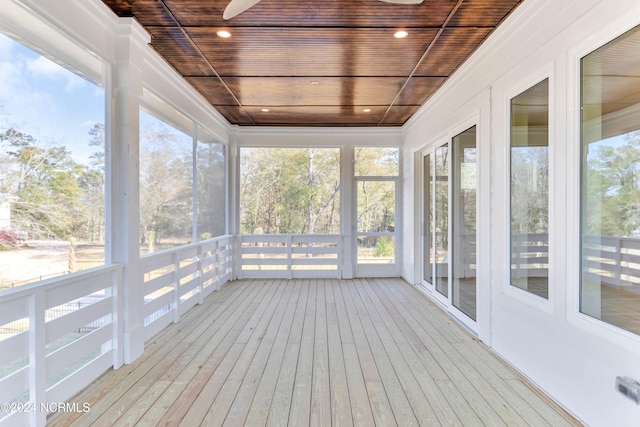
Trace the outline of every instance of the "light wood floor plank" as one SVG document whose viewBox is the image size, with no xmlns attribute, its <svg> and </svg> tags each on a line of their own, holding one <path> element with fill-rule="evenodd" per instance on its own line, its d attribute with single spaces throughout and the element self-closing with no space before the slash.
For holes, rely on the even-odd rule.
<svg viewBox="0 0 640 427">
<path fill-rule="evenodd" d="M 423 314 L 417 317 L 416 325 L 422 324 L 427 318 L 433 320 L 434 328 L 429 330 L 433 336 L 438 336 L 444 330 L 456 330 L 455 339 L 439 339 L 445 352 L 449 353 L 463 372 L 463 376 L 477 380 L 484 374 L 490 375 L 491 370 L 497 373 L 500 378 L 516 378 L 524 380 L 516 371 L 498 358 L 459 325 L 454 322 L 447 316 L 437 315 L 443 311 L 426 298 L 419 298 L 423 296 L 414 288 L 406 285 L 397 287 L 393 283 L 388 289 L 407 295 L 407 301 L 412 301 L 411 306 L 429 308 L 429 314 Z M 529 405 L 527 399 L 517 400 L 514 393 L 505 392 L 513 402 L 507 404 L 497 391 L 502 389 L 500 380 L 496 384 L 484 383 L 480 380 L 474 382 L 481 389 L 488 401 L 488 407 L 498 410 L 502 419 L 508 419 L 507 423 L 523 425 L 535 425 L 536 415 L 531 419 L 522 419 L 518 409 L 526 410 Z M 573 425 L 581 425 L 555 404 L 547 400 L 546 404 L 540 405 L 543 410 L 550 409 L 552 414 Z M 477 409 L 481 409 L 481 416 L 488 410 L 482 403 L 472 402 Z M 474 351 L 465 351 L 464 356 L 457 352 L 456 347 Z M 473 364 L 477 365 L 475 369 L 469 369 Z M 435 311 L 431 311 L 430 305 Z M 534 390 L 533 386 L 528 390 Z M 556 425 L 552 421 L 550 425 Z"/>
<path fill-rule="evenodd" d="M 177 377 L 141 420 L 142 425 L 176 425 L 182 417 L 191 406 L 203 387 L 207 379 L 211 377 L 235 341 L 240 332 L 250 317 L 250 312 L 246 311 L 243 313 L 239 311 L 240 316 L 231 318 L 228 327 L 224 327 L 209 339 L 205 346 L 191 362 Z"/>
<path fill-rule="evenodd" d="M 435 326 L 433 332 L 438 333 L 445 330 L 447 334 L 442 334 L 442 338 L 451 343 L 463 342 L 467 340 L 469 336 L 467 331 L 453 319 L 448 316 L 442 316 L 443 312 L 436 304 L 422 295 L 416 288 L 409 286 L 396 286 L 391 282 L 386 280 L 382 280 L 390 294 L 395 296 L 394 301 L 404 299 L 405 303 L 414 307 L 429 318 L 432 325 Z"/>
<path fill-rule="evenodd" d="M 178 421 L 179 425 L 186 427 L 200 425 L 202 421 L 206 416 L 214 401 L 225 384 L 237 358 L 240 356 L 245 345 L 241 343 L 234 343 L 225 355 L 214 372 L 208 379 L 195 399 L 190 399 L 191 405 L 187 407 L 186 413 L 179 419 L 173 417 L 166 425 L 174 425 L 174 420 Z"/>
<path fill-rule="evenodd" d="M 342 343 L 353 343 L 354 341 L 350 323 L 345 305 L 345 301 L 342 294 L 340 281 L 334 279 L 331 283 L 332 292 L 335 303 L 337 320 L 340 333 L 340 338 Z"/>
<path fill-rule="evenodd" d="M 331 400 L 329 370 L 329 359 L 326 302 L 326 284 L 324 280 L 318 280 L 316 286 L 317 290 L 316 299 L 316 316 L 314 341 L 313 364 L 312 389 L 310 416 L 310 426 L 315 427 L 323 427 L 331 424 Z"/>
<path fill-rule="evenodd" d="M 230 378 L 227 378 L 224 382 L 214 401 L 200 425 L 204 426 L 213 427 L 222 426 L 226 419 L 229 409 L 236 397 L 242 383 L 241 381 Z M 187 426 L 184 422 L 183 425 Z"/>
<path fill-rule="evenodd" d="M 266 424 L 273 399 L 279 375 L 281 371 L 289 337 L 300 295 L 301 283 L 298 281 L 291 286 L 292 290 L 285 308 L 285 312 L 276 336 L 262 376 L 256 390 L 254 399 L 247 415 L 246 425 L 259 427 Z"/>
<path fill-rule="evenodd" d="M 526 425 L 525 419 L 533 422 L 537 426 L 544 426 L 549 425 L 544 418 L 540 416 L 530 404 L 511 389 L 508 384 L 483 362 L 480 358 L 476 357 L 472 349 L 473 342 L 453 344 L 459 354 L 465 355 L 465 359 L 470 365 L 486 382 L 487 388 L 491 388 L 491 392 L 496 393 L 500 396 L 504 410 L 501 416 L 505 421 L 509 425 L 519 424 Z M 514 411 L 517 416 L 514 416 Z"/>
<path fill-rule="evenodd" d="M 346 426 L 353 425 L 353 421 L 349 401 L 349 391 L 344 360 L 344 351 L 340 337 L 340 332 L 337 319 L 337 311 L 335 302 L 327 303 L 327 331 L 329 363 L 329 370 L 331 413 L 331 425 L 340 426 Z M 333 295 L 333 290 L 329 287 L 327 294 Z"/>
<path fill-rule="evenodd" d="M 84 402 L 90 403 L 93 410 L 80 419 L 79 414 L 70 414 L 70 419 L 65 421 L 64 426 L 83 426 L 91 424 L 99 424 L 98 418 L 102 418 L 106 426 L 113 422 L 128 409 L 131 405 L 145 390 L 144 386 L 137 386 L 142 381 L 146 384 L 157 379 L 180 355 L 183 349 L 195 342 L 205 334 L 216 330 L 210 327 L 221 319 L 229 323 L 232 319 L 234 310 L 241 306 L 246 297 L 251 295 L 252 283 L 248 281 L 246 289 L 223 287 L 222 294 L 226 297 L 229 292 L 233 293 L 234 297 L 228 300 L 229 305 L 222 305 L 212 304 L 213 310 L 210 316 L 204 310 L 193 310 L 185 315 L 179 327 L 169 327 L 160 333 L 148 343 L 148 350 L 135 362 L 120 369 L 105 377 L 100 381 L 101 387 L 90 387 L 81 396 Z M 165 343 L 169 341 L 173 343 L 169 346 Z M 200 344 L 207 342 L 205 337 Z M 52 425 L 57 425 L 55 420 Z"/>
<path fill-rule="evenodd" d="M 367 381 L 366 386 L 369 399 L 376 426 L 390 426 L 388 427 L 398 426 L 393 411 L 384 386 L 381 381 Z"/>
<path fill-rule="evenodd" d="M 359 309 L 362 324 L 374 358 L 379 371 L 382 382 L 398 425 L 403 426 L 415 426 L 419 425 L 418 421 L 410 404 L 406 393 L 402 386 L 400 381 L 373 323 L 369 314 L 372 308 L 367 309 L 367 305 L 371 305 L 372 303 L 370 298 L 367 294 L 361 295 L 358 290 L 362 285 L 360 281 L 355 281 L 354 286 L 350 287 L 351 292 L 354 303 Z"/>
<path fill-rule="evenodd" d="M 375 423 L 371 409 L 361 365 L 359 359 L 354 340 L 344 299 L 342 296 L 341 285 L 338 281 L 332 281 L 332 285 L 335 303 L 337 323 L 340 335 L 341 345 L 343 353 L 342 356 L 345 366 L 347 384 L 349 395 L 349 402 L 354 426 L 360 426 L 364 427 L 371 426 Z"/>
<path fill-rule="evenodd" d="M 450 344 L 441 331 L 458 328 L 455 324 L 444 325 L 435 322 L 435 318 L 425 316 L 424 312 L 420 310 L 410 302 L 401 303 L 393 299 L 393 295 L 390 291 L 388 302 L 396 305 L 397 313 L 404 318 L 428 349 L 447 376 L 447 380 L 436 382 L 443 392 L 448 398 L 457 411 L 457 416 L 464 425 L 476 425 L 480 422 L 486 425 L 504 425 L 504 423 L 495 411 L 484 399 L 464 376 L 460 370 L 440 346 Z M 463 336 L 459 336 L 456 341 L 461 340 Z M 391 287 L 391 291 L 396 292 L 397 290 Z M 436 323 L 440 329 L 433 327 Z M 388 286 L 384 286 L 386 290 L 390 290 Z"/>
<path fill-rule="evenodd" d="M 422 389 L 427 400 L 431 405 L 441 424 L 451 426 L 462 425 L 458 417 L 457 413 L 470 411 L 464 409 L 469 406 L 456 389 L 454 394 L 449 393 L 445 396 L 440 389 L 444 386 L 450 387 L 450 382 L 446 374 L 440 367 L 426 347 L 393 305 L 388 303 L 380 287 L 372 287 L 386 308 L 389 315 L 393 320 L 398 328 L 397 334 L 401 334 L 406 338 L 406 342 L 398 344 L 399 348 L 412 372 Z M 481 421 L 476 416 L 466 420 L 468 426 Z M 454 411 L 451 403 L 456 403 Z M 398 300 L 399 305 L 403 300 Z"/>
<path fill-rule="evenodd" d="M 164 374 L 160 377 L 160 381 L 170 381 L 169 385 L 140 421 L 141 425 L 161 425 L 162 416 L 176 400 L 181 400 L 193 393 L 193 380 L 196 375 L 204 375 L 207 371 L 209 372 L 218 365 L 222 353 L 230 348 L 238 334 L 241 326 L 249 319 L 245 317 L 244 321 L 240 316 L 224 338 L 221 334 L 212 336 L 206 343 L 204 347 L 198 349 L 194 357 L 191 351 L 184 352 L 179 360 L 183 363 L 176 363 Z M 196 345 L 191 347 L 197 349 Z"/>
<path fill-rule="evenodd" d="M 399 346 L 408 342 L 372 288 L 368 280 L 362 280 L 358 288 L 362 294 L 367 294 L 371 303 L 367 304 L 369 316 L 372 321 L 393 368 L 403 389 L 419 425 L 437 425 L 439 421 L 431 405 L 422 390 L 413 372 L 405 360 Z M 399 425 L 402 420 L 398 420 Z"/>
<path fill-rule="evenodd" d="M 293 393 L 296 376 L 298 359 L 300 351 L 301 344 L 297 343 L 288 343 L 286 347 L 281 369 L 278 378 L 267 420 L 267 427 L 277 427 L 289 425 L 289 419 Z"/>
<path fill-rule="evenodd" d="M 579 424 L 562 409 L 557 406 L 557 404 L 550 402 L 548 397 L 544 396 L 541 392 L 534 389 L 523 380 L 519 379 L 515 380 L 507 380 L 507 382 L 512 389 L 532 406 L 551 426 L 556 427 L 575 426 Z"/>
<path fill-rule="evenodd" d="M 271 353 L 289 302 L 290 295 L 293 289 L 291 286 L 284 286 L 279 300 L 275 308 L 275 312 L 269 321 L 264 336 L 258 338 L 260 341 L 259 346 L 252 361 L 245 374 L 239 391 L 228 413 L 225 423 L 231 425 L 244 425 L 256 392 L 257 388 L 264 373 L 269 357 Z"/>
<path fill-rule="evenodd" d="M 308 426 L 310 422 L 311 400 L 312 390 L 314 349 L 316 316 L 316 300 L 317 288 L 315 280 L 303 280 L 303 286 L 308 286 L 309 290 L 299 351 L 297 367 L 288 422 L 289 426 L 294 427 Z"/>
<path fill-rule="evenodd" d="M 166 425 L 175 425 L 176 420 L 181 425 L 189 426 L 198 425 L 205 417 L 236 364 L 237 360 L 245 349 L 247 339 L 241 335 L 250 327 L 251 319 L 255 319 L 256 313 L 264 302 L 272 287 L 270 281 L 254 281 L 255 296 L 247 299 L 248 304 L 244 310 L 235 313 L 243 321 L 235 323 L 237 335 L 230 336 L 232 344 L 228 349 L 223 348 L 222 351 L 218 352 L 211 367 L 217 364 L 214 370 L 206 372 L 198 382 L 196 387 L 180 408 L 184 413 L 180 417 L 171 412 L 166 415 L 172 419 L 166 421 Z"/>
<path fill-rule="evenodd" d="M 52 426 L 251 426 L 403 426 L 501 426 L 576 426 L 580 424 L 512 369 L 431 301 L 399 279 L 310 280 L 248 280 L 229 283 L 183 316 L 181 322 L 166 328 L 147 343 L 145 352 L 136 362 L 106 374 L 73 400 L 91 405 L 91 412 L 60 414 L 49 420 Z"/>
<path fill-rule="evenodd" d="M 353 339 L 358 355 L 359 362 L 361 367 L 365 382 L 377 382 L 381 381 L 380 375 L 374 359 L 367 339 L 360 320 L 360 317 L 357 312 L 349 290 L 349 286 L 342 285 L 340 288 L 346 311 L 349 324 L 353 335 Z"/>
<path fill-rule="evenodd" d="M 243 343 L 244 347 L 228 377 L 220 393 L 216 398 L 203 421 L 203 425 L 212 426 L 221 425 L 231 411 L 231 407 L 237 396 L 245 378 L 248 374 L 260 347 L 266 336 L 268 342 L 267 332 L 276 314 L 276 309 L 284 292 L 287 287 L 283 281 L 267 282 L 267 293 L 261 302 L 243 331 L 237 339 L 235 343 Z M 246 403 L 247 410 L 250 402 L 239 403 L 239 407 Z M 258 363 L 257 371 L 262 367 Z M 275 323 L 280 324 L 276 319 Z"/>
<path fill-rule="evenodd" d="M 110 420 L 101 420 L 94 424 L 107 426 L 111 425 L 126 426 L 134 426 L 144 415 L 169 386 L 171 382 L 165 381 L 157 381 L 149 386 L 141 397 L 133 404 L 127 408 L 123 415 L 114 422 Z"/>
<path fill-rule="evenodd" d="M 193 406 L 197 398 L 203 394 L 211 392 L 211 388 L 204 390 L 213 376 L 218 372 L 226 372 L 222 363 L 225 359 L 229 360 L 229 354 L 233 354 L 243 347 L 235 344 L 235 339 L 251 316 L 249 309 L 255 305 L 250 304 L 248 309 L 235 319 L 235 324 L 223 338 L 216 337 L 209 342 L 212 348 L 202 352 L 202 357 L 195 359 L 193 363 L 174 384 L 176 388 L 170 392 L 179 394 L 172 404 L 163 414 L 157 425 L 177 425 Z M 184 376 L 186 385 L 182 380 Z M 193 376 L 189 381 L 188 376 Z"/>
<path fill-rule="evenodd" d="M 291 406 L 299 353 L 309 292 L 309 286 L 304 284 L 302 281 L 296 281 L 301 287 L 292 325 L 290 330 L 286 348 L 279 375 L 277 381 L 267 421 L 268 426 L 278 427 L 287 425 Z"/>
</svg>

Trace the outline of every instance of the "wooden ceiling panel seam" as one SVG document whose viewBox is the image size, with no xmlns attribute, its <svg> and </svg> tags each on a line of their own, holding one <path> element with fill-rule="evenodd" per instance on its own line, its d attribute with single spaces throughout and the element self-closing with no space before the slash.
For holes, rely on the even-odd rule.
<svg viewBox="0 0 640 427">
<path fill-rule="evenodd" d="M 392 101 L 390 105 L 378 126 L 381 126 L 390 110 L 400 96 L 400 95 L 407 85 L 412 76 L 413 76 L 423 60 L 424 60 L 437 41 L 449 22 L 455 14 L 458 9 L 462 4 L 464 0 L 457 0 L 456 4 L 451 10 L 445 21 L 434 38 L 431 41 L 421 57 L 418 61 L 410 74 L 403 85 L 399 90 L 395 97 Z"/>
<path fill-rule="evenodd" d="M 440 37 L 439 44 L 432 48 L 431 55 L 426 57 L 419 65 L 416 71 L 416 76 L 423 76 L 427 75 L 423 69 L 430 73 L 435 69 L 437 72 L 451 76 L 486 39 L 491 34 L 491 30 L 477 31 L 472 33 L 466 32 L 460 35 L 461 28 L 446 28 Z M 457 53 L 453 54 L 451 53 L 455 46 Z"/>
<path fill-rule="evenodd" d="M 242 106 L 236 96 L 229 88 L 205 55 L 201 51 L 197 45 L 188 34 L 180 24 L 166 4 L 164 0 L 156 0 L 167 12 L 176 23 L 187 39 L 191 43 L 194 48 L 202 57 L 205 61 L 211 68 L 214 73 L 220 80 L 224 86 L 229 92 L 233 98 L 237 101 L 239 107 L 242 109 Z M 251 117 L 247 114 L 251 118 Z"/>
<path fill-rule="evenodd" d="M 336 77 L 346 75 L 369 76 L 401 76 L 406 77 L 436 32 L 431 30 L 425 31 L 411 43 L 397 41 L 384 31 L 377 29 L 344 29 L 337 33 L 331 31 L 307 29 L 291 32 L 287 29 L 278 28 L 270 29 L 248 29 L 243 33 L 234 33 L 235 42 L 219 41 L 213 37 L 215 28 L 192 30 L 188 33 L 221 76 L 233 76 L 240 75 L 244 77 L 261 76 L 311 76 L 320 75 Z M 350 48 L 357 39 L 362 39 L 362 43 Z M 403 43 L 403 49 L 398 49 L 397 43 Z M 344 58 L 344 60 L 332 60 L 332 58 Z"/>
<path fill-rule="evenodd" d="M 449 78 L 523 0 L 431 0 L 420 5 L 399 6 L 368 0 L 266 0 L 230 21 L 222 20 L 222 12 L 229 0 L 102 0 L 119 16 L 132 16 L 153 35 L 151 47 L 233 124 L 275 126 L 402 126 Z M 410 32 L 411 37 L 399 41 L 389 37 L 399 27 Z M 216 31 L 225 29 L 234 33 L 231 40 L 217 38 Z M 323 82 L 320 91 L 305 85 L 306 81 Z M 375 114 L 363 114 L 358 110 L 372 108 Z M 261 110 L 268 107 L 275 111 L 265 115 Z"/>
</svg>

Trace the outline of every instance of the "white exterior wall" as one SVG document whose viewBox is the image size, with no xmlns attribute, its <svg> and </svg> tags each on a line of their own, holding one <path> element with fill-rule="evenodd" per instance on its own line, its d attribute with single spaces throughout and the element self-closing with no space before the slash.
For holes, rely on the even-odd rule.
<svg viewBox="0 0 640 427">
<path fill-rule="evenodd" d="M 420 197 L 422 179 L 419 153 L 447 142 L 471 116 L 477 116 L 479 153 L 478 238 L 478 337 L 585 423 L 592 426 L 640 426 L 640 407 L 614 389 L 616 375 L 640 379 L 640 337 L 579 313 L 579 110 L 579 58 L 640 23 L 640 3 L 636 0 L 526 0 L 404 128 L 404 247 L 405 255 L 402 274 L 410 283 L 417 284 L 421 280 Z M 550 80 L 550 297 L 546 302 L 513 289 L 509 284 L 509 99 L 546 78 Z"/>
</svg>

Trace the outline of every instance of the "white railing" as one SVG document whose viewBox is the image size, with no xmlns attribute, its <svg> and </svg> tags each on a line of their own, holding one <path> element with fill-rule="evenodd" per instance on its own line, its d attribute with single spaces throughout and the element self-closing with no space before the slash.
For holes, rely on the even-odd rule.
<svg viewBox="0 0 640 427">
<path fill-rule="evenodd" d="M 629 237 L 601 236 L 583 236 L 583 251 L 582 268 L 585 278 L 608 285 L 628 287 L 640 285 L 640 239 Z"/>
<path fill-rule="evenodd" d="M 522 234 L 513 234 L 511 243 L 512 257 L 511 261 L 513 270 L 512 272 L 513 278 L 532 277 L 548 277 L 549 259 L 549 240 L 548 233 L 524 233 Z"/>
<path fill-rule="evenodd" d="M 582 239 L 583 246 L 582 267 L 583 274 L 585 279 L 612 286 L 629 287 L 640 285 L 640 239 L 635 237 L 602 236 L 598 235 L 585 235 Z M 516 235 L 512 242 L 513 264 L 518 266 L 516 273 L 532 277 L 548 277 L 549 256 L 548 235 L 544 233 Z"/>
<path fill-rule="evenodd" d="M 62 404 L 112 367 L 117 370 L 122 364 L 124 355 L 123 264 L 114 264 L 59 277 L 5 291 L 0 294 L 0 426 L 45 426 L 48 413 L 57 411 Z M 230 279 L 232 275 L 232 236 L 225 236 L 148 255 L 141 258 L 144 301 L 139 301 L 144 313 L 145 338 L 149 338 L 170 323 L 177 322 L 182 314 Z M 73 410 L 87 410 L 80 407 Z"/>
<path fill-rule="evenodd" d="M 143 277 L 144 318 L 145 339 L 152 337 L 170 323 L 177 323 L 185 312 L 196 304 L 202 303 L 203 299 L 212 292 L 219 289 L 222 284 L 231 279 L 232 273 L 232 236 L 223 236 L 217 238 L 146 255 L 141 258 L 141 265 Z"/>
<path fill-rule="evenodd" d="M 309 234 L 263 235 L 239 235 L 236 250 L 236 259 L 240 260 L 240 267 L 237 275 L 241 278 L 341 278 L 342 252 L 341 235 L 317 235 Z"/>
<path fill-rule="evenodd" d="M 122 365 L 123 345 L 123 315 L 119 309 L 122 305 L 123 265 L 110 265 L 63 276 L 3 292 L 0 298 L 0 404 L 0 426 L 45 426 L 47 413 L 55 411 L 57 404 L 64 402 L 101 375 L 111 367 L 118 368 Z"/>
</svg>

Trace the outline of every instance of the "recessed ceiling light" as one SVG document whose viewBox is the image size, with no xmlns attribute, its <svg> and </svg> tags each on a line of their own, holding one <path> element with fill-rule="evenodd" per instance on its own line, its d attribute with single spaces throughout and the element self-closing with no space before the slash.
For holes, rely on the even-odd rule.
<svg viewBox="0 0 640 427">
<path fill-rule="evenodd" d="M 394 33 L 394 37 L 399 39 L 404 38 L 408 36 L 408 32 L 403 30 L 401 30 Z"/>
<path fill-rule="evenodd" d="M 367 113 L 373 111 L 369 108 L 366 108 L 362 110 L 363 112 Z"/>
<path fill-rule="evenodd" d="M 310 84 L 313 85 L 320 85 L 320 81 L 314 80 L 315 81 L 310 81 Z"/>
<path fill-rule="evenodd" d="M 229 31 L 223 30 L 219 30 L 221 31 L 217 31 L 216 35 L 222 38 L 229 38 L 231 37 L 231 33 Z"/>
<path fill-rule="evenodd" d="M 271 111 L 267 108 L 262 108 L 261 111 L 264 112 L 268 112 Z"/>
</svg>

